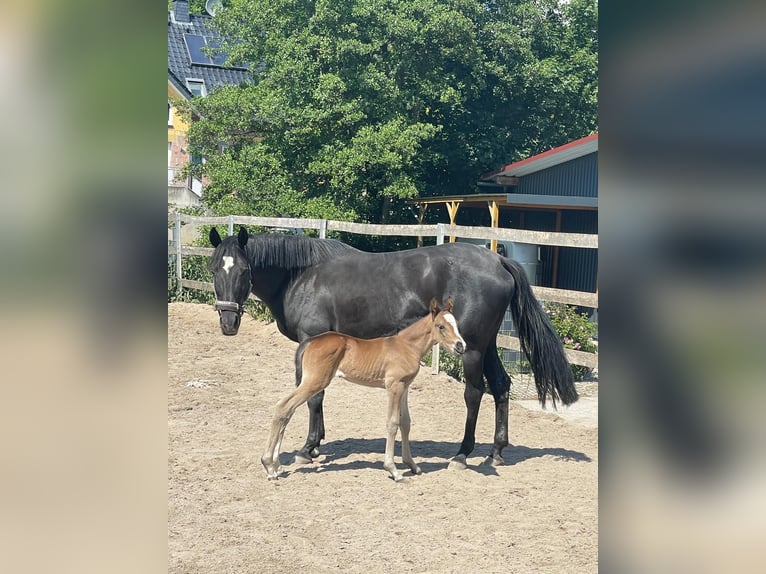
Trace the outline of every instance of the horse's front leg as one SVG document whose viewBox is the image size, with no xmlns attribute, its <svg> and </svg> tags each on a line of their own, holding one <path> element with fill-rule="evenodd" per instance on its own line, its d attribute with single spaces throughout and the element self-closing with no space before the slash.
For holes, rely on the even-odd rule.
<svg viewBox="0 0 766 574">
<path fill-rule="evenodd" d="M 449 464 L 449 468 L 460 470 L 466 468 L 466 458 L 473 451 L 475 444 L 475 430 L 480 406 L 484 390 L 484 383 L 482 370 L 483 356 L 481 352 L 474 350 L 469 350 L 463 356 L 464 373 L 466 381 L 464 392 L 464 398 L 467 410 L 464 437 L 458 452 Z"/>
<path fill-rule="evenodd" d="M 324 390 L 308 400 L 309 418 L 309 428 L 307 438 L 305 443 L 301 450 L 296 454 L 296 463 L 305 464 L 312 462 L 312 459 L 319 456 L 319 449 L 320 443 L 325 437 L 325 430 L 323 416 L 323 404 Z"/>
<path fill-rule="evenodd" d="M 404 383 L 396 380 L 391 382 L 386 382 L 386 388 L 388 392 L 387 434 L 384 462 L 384 467 L 390 474 L 394 481 L 401 481 L 403 477 L 396 467 L 394 460 L 395 439 L 399 429 L 401 405 L 401 401 L 404 390 Z"/>
<path fill-rule="evenodd" d="M 423 474 L 420 468 L 415 462 L 410 452 L 409 434 L 411 425 L 411 421 L 408 406 L 408 395 L 409 383 L 405 388 L 401 398 L 400 407 L 400 425 L 402 445 L 402 457 L 403 461 L 411 470 L 416 475 Z"/>
</svg>

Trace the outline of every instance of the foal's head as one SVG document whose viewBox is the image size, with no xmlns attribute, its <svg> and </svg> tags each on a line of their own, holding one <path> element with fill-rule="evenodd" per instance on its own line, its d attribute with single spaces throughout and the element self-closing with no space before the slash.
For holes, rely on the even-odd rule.
<svg viewBox="0 0 766 574">
<path fill-rule="evenodd" d="M 439 304 L 436 299 L 432 299 L 430 305 L 430 312 L 433 319 L 432 331 L 434 342 L 440 344 L 457 355 L 461 355 L 465 352 L 466 344 L 459 331 L 455 317 L 452 313 L 453 305 L 451 296 L 444 307 L 440 309 Z"/>
<path fill-rule="evenodd" d="M 251 279 L 249 262 L 245 250 L 248 239 L 248 232 L 242 227 L 238 235 L 221 239 L 216 229 L 212 228 L 209 235 L 209 239 L 215 250 L 209 261 L 209 269 L 213 276 L 214 289 L 216 297 L 215 309 L 219 312 L 221 330 L 224 335 L 236 335 L 239 327 L 244 304 L 250 292 L 251 286 Z"/>
</svg>

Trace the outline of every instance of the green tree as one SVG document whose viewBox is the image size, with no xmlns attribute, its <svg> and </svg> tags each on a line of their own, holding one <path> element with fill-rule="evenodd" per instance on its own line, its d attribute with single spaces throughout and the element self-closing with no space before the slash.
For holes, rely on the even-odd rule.
<svg viewBox="0 0 766 574">
<path fill-rule="evenodd" d="M 474 0 L 231 0 L 217 14 L 213 24 L 227 41 L 222 46 L 232 65 L 255 64 L 253 84 L 219 89 L 187 106 L 199 115 L 190 132 L 190 150 L 207 158 L 206 163 L 189 168 L 212 179 L 203 200 L 215 210 L 276 215 L 319 215 L 363 221 L 413 221 L 404 200 L 419 195 L 444 195 L 471 192 L 481 172 L 593 132 L 597 125 L 597 6 L 594 0 L 544 0 L 479 2 Z"/>
</svg>

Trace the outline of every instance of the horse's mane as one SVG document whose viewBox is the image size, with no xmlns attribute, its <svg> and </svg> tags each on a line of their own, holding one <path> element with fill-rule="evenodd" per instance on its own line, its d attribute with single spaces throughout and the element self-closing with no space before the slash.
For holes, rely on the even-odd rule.
<svg viewBox="0 0 766 574">
<path fill-rule="evenodd" d="M 334 239 L 318 239 L 295 235 L 272 234 L 266 233 L 252 236 L 247 245 L 247 253 L 252 267 L 274 267 L 288 270 L 312 266 L 335 256 L 358 250 Z"/>
</svg>

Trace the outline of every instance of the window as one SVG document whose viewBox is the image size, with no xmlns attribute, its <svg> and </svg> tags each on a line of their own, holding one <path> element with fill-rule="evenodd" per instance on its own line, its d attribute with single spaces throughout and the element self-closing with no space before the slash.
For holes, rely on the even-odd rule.
<svg viewBox="0 0 766 574">
<path fill-rule="evenodd" d="M 203 80 L 195 79 L 187 79 L 186 82 L 187 87 L 193 96 L 205 96 L 206 92 L 205 85 Z"/>
</svg>

